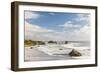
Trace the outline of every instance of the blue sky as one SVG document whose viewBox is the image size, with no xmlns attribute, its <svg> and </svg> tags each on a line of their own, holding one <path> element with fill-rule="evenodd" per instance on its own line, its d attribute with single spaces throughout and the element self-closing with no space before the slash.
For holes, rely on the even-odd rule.
<svg viewBox="0 0 100 73">
<path fill-rule="evenodd" d="M 73 27 L 74 25 L 78 25 L 81 27 L 73 28 L 75 27 L 72 28 L 67 30 L 66 28 L 67 32 L 69 30 L 69 31 L 73 29 L 78 29 L 87 24 L 89 23 L 86 21 L 81 22 L 83 21 L 76 21 L 75 19 L 79 18 L 77 17 L 77 13 L 65 13 L 51 12 L 36 12 L 35 10 L 35 13 L 40 15 L 40 17 L 36 19 L 32 18 L 28 19 L 25 19 L 26 21 L 32 24 L 36 24 L 41 27 L 48 29 L 50 29 L 58 31 L 62 31 L 63 29 L 63 27 L 59 27 L 59 25 L 66 23 L 67 21 L 71 21 L 73 23 Z M 87 15 L 89 14 L 84 14 Z"/>
<path fill-rule="evenodd" d="M 75 31 L 79 30 L 84 27 L 87 26 L 89 27 L 90 25 L 89 18 L 90 18 L 89 14 L 90 15 L 89 13 L 69 13 L 65 12 L 67 13 L 61 12 L 63 13 L 59 12 L 46 12 L 32 11 L 27 11 L 23 12 L 25 13 L 25 19 L 24 17 L 25 21 L 26 22 L 34 26 L 35 25 L 39 27 L 40 28 L 41 28 L 54 31 L 57 32 L 63 32 L 61 33 L 66 32 L 65 34 L 74 32 Z"/>
</svg>

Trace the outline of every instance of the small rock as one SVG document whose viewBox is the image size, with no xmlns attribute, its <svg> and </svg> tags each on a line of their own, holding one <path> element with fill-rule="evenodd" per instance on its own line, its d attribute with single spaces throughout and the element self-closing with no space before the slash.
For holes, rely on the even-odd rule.
<svg viewBox="0 0 100 73">
<path fill-rule="evenodd" d="M 82 54 L 76 50 L 74 49 L 68 54 L 71 56 L 82 56 Z"/>
</svg>

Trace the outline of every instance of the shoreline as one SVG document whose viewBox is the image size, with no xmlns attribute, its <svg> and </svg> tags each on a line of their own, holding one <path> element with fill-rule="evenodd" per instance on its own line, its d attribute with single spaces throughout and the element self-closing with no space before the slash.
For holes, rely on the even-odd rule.
<svg viewBox="0 0 100 73">
<path fill-rule="evenodd" d="M 72 57 L 67 54 L 70 52 L 71 52 L 72 48 L 67 48 L 67 50 L 63 44 L 61 47 L 63 46 L 64 49 L 60 50 L 59 51 L 59 46 L 53 46 L 55 45 L 51 46 L 50 45 L 42 46 L 44 45 L 41 46 L 30 46 L 32 47 L 30 50 L 30 47 L 25 47 L 25 60 L 30 61 L 47 61 L 51 60 L 49 61 L 54 60 L 70 60 L 74 59 L 72 60 L 77 59 L 86 59 L 90 58 L 90 55 L 87 55 L 90 53 L 90 49 L 85 49 L 87 48 L 83 49 L 85 48 L 81 49 L 78 48 L 77 50 L 83 54 L 85 54 L 79 57 Z M 75 48 L 74 46 L 73 48 Z"/>
</svg>

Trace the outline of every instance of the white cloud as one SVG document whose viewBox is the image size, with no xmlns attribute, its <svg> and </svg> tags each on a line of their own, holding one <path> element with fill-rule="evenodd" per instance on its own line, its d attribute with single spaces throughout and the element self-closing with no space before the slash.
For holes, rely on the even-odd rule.
<svg viewBox="0 0 100 73">
<path fill-rule="evenodd" d="M 66 21 L 68 22 L 63 23 L 65 24 L 59 25 L 58 26 L 66 28 L 77 28 L 81 26 L 79 25 L 73 24 L 73 22 L 71 21 Z"/>
<path fill-rule="evenodd" d="M 51 32 L 53 30 L 48 30 L 44 28 L 42 28 L 39 26 L 35 24 L 31 24 L 27 22 L 25 22 L 25 30 L 28 31 L 41 32 Z"/>
<path fill-rule="evenodd" d="M 40 15 L 34 12 L 25 11 L 25 19 L 32 19 L 30 18 L 36 19 L 40 17 Z"/>
<path fill-rule="evenodd" d="M 53 32 L 53 30 L 49 30 L 41 27 L 35 24 L 31 24 L 25 21 L 25 38 L 28 39 L 26 38 L 31 39 L 36 39 L 36 40 L 38 39 L 36 38 L 41 39 L 45 38 L 43 37 L 44 35 L 42 34 L 46 34 L 52 32 Z M 39 38 L 37 37 L 39 37 L 41 38 Z"/>
<path fill-rule="evenodd" d="M 87 25 L 79 29 L 72 32 L 57 32 L 52 30 L 46 29 L 34 24 L 35 25 L 31 24 L 30 24 L 26 22 L 25 22 L 25 39 L 38 40 L 61 40 L 76 41 L 89 41 L 90 39 L 90 26 L 87 26 Z M 70 23 L 69 21 L 68 23 Z"/>
<path fill-rule="evenodd" d="M 79 21 L 85 21 L 89 23 L 90 19 L 90 14 L 77 14 L 77 18 L 74 20 Z"/>
<path fill-rule="evenodd" d="M 49 14 L 51 15 L 55 15 L 55 13 L 50 12 Z"/>
<path fill-rule="evenodd" d="M 91 33 L 91 28 L 90 28 L 90 15 L 87 15 L 87 14 L 77 14 L 77 17 L 75 19 L 73 19 L 74 20 L 74 22 L 73 21 L 67 21 L 67 22 L 65 22 L 64 24 L 61 25 L 58 25 L 59 27 L 63 27 L 64 28 L 64 32 L 63 31 L 62 38 L 63 36 L 66 36 L 66 38 L 63 38 L 63 39 L 65 39 L 70 41 L 89 41 L 91 37 L 90 35 L 91 35 L 90 33 Z M 76 22 L 80 22 L 78 24 L 75 24 L 75 20 Z M 73 29 L 73 28 L 76 28 L 76 29 Z M 66 29 L 68 29 L 67 31 Z M 82 23 L 82 24 L 81 23 Z M 72 29 L 72 30 L 71 29 Z M 70 31 L 71 30 L 71 31 Z"/>
<path fill-rule="evenodd" d="M 86 25 L 86 26 L 83 27 L 78 30 L 76 30 L 69 34 L 69 36 L 71 40 L 82 41 L 89 41 L 91 36 L 90 37 L 91 32 L 91 28 L 90 27 Z"/>
<path fill-rule="evenodd" d="M 91 37 L 91 30 L 90 26 L 86 25 L 82 27 L 79 28 L 81 29 L 77 29 L 72 31 L 66 31 L 61 34 L 60 32 L 61 36 L 62 34 L 62 39 L 68 40 L 71 41 L 89 41 Z M 65 37 L 64 38 L 64 36 L 65 36 Z"/>
<path fill-rule="evenodd" d="M 62 33 L 63 32 L 56 32 L 53 30 L 46 29 L 39 26 L 35 24 L 31 24 L 27 22 L 25 22 L 25 39 L 38 40 L 63 40 L 63 39 L 65 36 L 64 37 Z M 63 38 L 61 37 L 63 36 Z"/>
</svg>

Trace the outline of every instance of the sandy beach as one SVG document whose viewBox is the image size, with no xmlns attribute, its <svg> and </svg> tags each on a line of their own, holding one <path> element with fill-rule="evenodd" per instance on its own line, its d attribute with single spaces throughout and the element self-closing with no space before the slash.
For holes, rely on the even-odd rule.
<svg viewBox="0 0 100 73">
<path fill-rule="evenodd" d="M 85 59 L 90 58 L 90 49 L 89 49 L 86 47 L 75 47 L 70 44 L 71 45 L 65 46 L 67 45 L 59 45 L 61 46 L 57 45 L 41 45 L 37 46 L 25 47 L 25 61 L 43 61 L 58 60 L 70 60 L 75 59 L 73 60 L 78 59 Z M 72 57 L 68 55 L 72 50 L 73 48 L 76 49 L 81 53 L 82 53 L 82 56 L 78 57 Z"/>
</svg>

